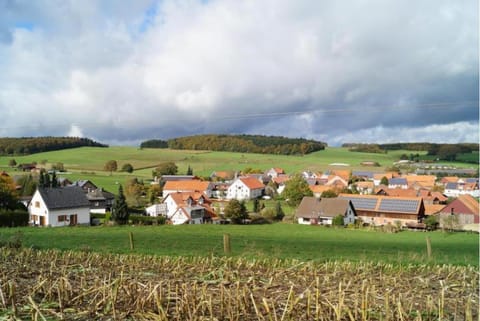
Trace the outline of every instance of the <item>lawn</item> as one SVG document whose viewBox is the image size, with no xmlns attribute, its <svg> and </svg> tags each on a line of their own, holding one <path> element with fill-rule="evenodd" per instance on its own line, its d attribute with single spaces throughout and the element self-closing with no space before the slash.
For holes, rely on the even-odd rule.
<svg viewBox="0 0 480 321">
<path fill-rule="evenodd" d="M 107 253 L 131 253 L 128 233 L 133 232 L 135 248 L 132 253 L 174 256 L 223 256 L 223 234 L 228 233 L 231 237 L 232 251 L 231 255 L 250 258 L 268 258 L 295 259 L 307 261 L 322 261 L 346 260 L 360 262 L 370 261 L 400 264 L 421 264 L 428 263 L 479 266 L 479 256 L 478 234 L 433 232 L 412 232 L 406 231 L 394 234 L 384 233 L 379 231 L 339 229 L 315 226 L 305 226 L 294 224 L 274 224 L 245 226 L 233 225 L 134 226 L 114 227 L 16 228 L 0 229 L 0 240 L 7 240 L 17 232 L 21 232 L 24 246 L 43 249 L 84 250 Z M 427 260 L 426 241 L 427 236 L 431 240 L 432 258 Z"/>
</svg>

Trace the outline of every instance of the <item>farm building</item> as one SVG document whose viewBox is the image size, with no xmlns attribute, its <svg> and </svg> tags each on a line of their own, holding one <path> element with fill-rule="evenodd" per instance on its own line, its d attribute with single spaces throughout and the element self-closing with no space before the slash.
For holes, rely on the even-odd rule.
<svg viewBox="0 0 480 321">
<path fill-rule="evenodd" d="M 331 225 L 334 218 L 340 215 L 344 217 L 344 225 L 356 222 L 355 221 L 356 213 L 353 205 L 351 201 L 345 199 L 331 198 L 304 197 L 298 208 L 297 207 L 296 215 L 299 224 L 306 224 L 313 225 L 317 224 L 326 225 Z"/>
<path fill-rule="evenodd" d="M 352 202 L 358 216 L 366 223 L 379 226 L 389 224 L 395 224 L 398 222 L 403 226 L 411 225 L 412 226 L 421 222 L 425 215 L 425 209 L 422 198 L 418 197 L 396 197 L 369 195 L 347 194 L 340 194 L 338 198 L 348 200 Z"/>
</svg>

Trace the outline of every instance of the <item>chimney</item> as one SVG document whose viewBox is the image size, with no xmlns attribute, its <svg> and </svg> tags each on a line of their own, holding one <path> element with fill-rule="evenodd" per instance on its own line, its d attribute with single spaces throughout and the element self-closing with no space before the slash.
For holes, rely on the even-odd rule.
<svg viewBox="0 0 480 321">
<path fill-rule="evenodd" d="M 452 206 L 451 211 L 451 215 L 454 215 L 454 209 Z"/>
</svg>

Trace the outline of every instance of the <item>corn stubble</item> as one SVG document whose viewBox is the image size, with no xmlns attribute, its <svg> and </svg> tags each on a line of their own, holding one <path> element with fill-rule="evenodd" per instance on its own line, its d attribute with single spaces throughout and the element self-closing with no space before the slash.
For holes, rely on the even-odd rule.
<svg viewBox="0 0 480 321">
<path fill-rule="evenodd" d="M 319 263 L 268 259 L 256 260 L 226 257 L 195 258 L 97 254 L 84 252 L 70 252 L 0 249 L 0 320 L 7 320 L 195 320 L 267 320 L 271 321 L 290 320 L 479 320 L 479 273 L 475 267 L 415 265 L 397 266 L 383 263 L 333 262 Z"/>
</svg>

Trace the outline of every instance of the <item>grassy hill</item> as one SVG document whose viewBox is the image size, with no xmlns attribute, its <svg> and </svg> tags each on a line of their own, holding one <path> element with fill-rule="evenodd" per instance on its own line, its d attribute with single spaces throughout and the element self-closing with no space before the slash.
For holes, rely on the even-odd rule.
<svg viewBox="0 0 480 321">
<path fill-rule="evenodd" d="M 26 156 L 0 157 L 0 168 L 14 175 L 21 174 L 8 166 L 9 159 L 15 158 L 17 164 L 35 162 L 39 164 L 46 160 L 46 168 L 58 162 L 63 163 L 68 173 L 59 175 L 73 180 L 80 179 L 90 179 L 98 185 L 114 192 L 118 183 L 123 184 L 128 178 L 135 177 L 145 180 L 152 179 L 152 169 L 162 162 L 171 161 L 175 162 L 179 170 L 179 174 L 185 174 L 189 165 L 196 176 L 209 176 L 213 171 L 230 170 L 239 171 L 248 168 L 266 170 L 272 167 L 282 167 L 288 174 L 304 170 L 323 171 L 330 169 L 341 169 L 381 171 L 390 166 L 404 153 L 411 153 L 403 150 L 392 151 L 386 154 L 351 152 L 346 148 L 332 147 L 303 156 L 293 156 L 266 154 L 183 150 L 161 149 L 141 149 L 133 147 L 110 147 L 106 148 L 90 147 L 83 147 L 72 149 L 41 153 Z M 116 160 L 120 169 L 124 163 L 131 163 L 136 170 L 132 174 L 116 172 L 111 175 L 103 170 L 105 163 L 109 160 Z M 360 163 L 364 161 L 374 161 L 379 163 L 381 167 L 363 167 Z M 449 164 L 469 168 L 475 165 L 464 163 L 457 162 Z M 334 163 L 347 163 L 348 167 L 330 165 Z"/>
</svg>

